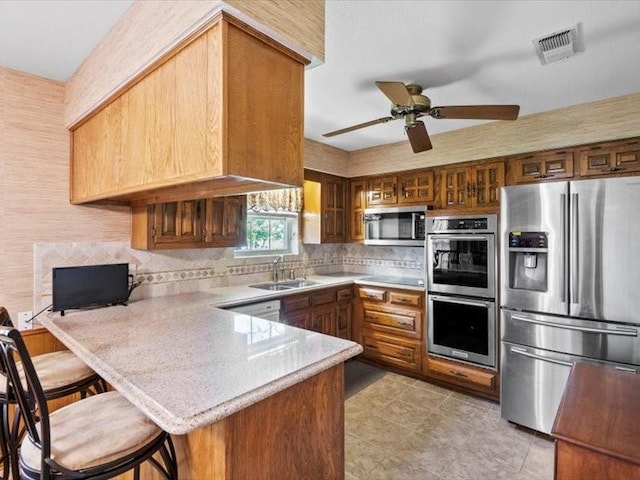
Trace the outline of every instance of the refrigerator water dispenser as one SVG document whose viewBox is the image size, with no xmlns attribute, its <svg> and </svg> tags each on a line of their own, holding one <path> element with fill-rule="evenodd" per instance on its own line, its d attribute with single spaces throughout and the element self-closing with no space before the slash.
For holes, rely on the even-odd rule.
<svg viewBox="0 0 640 480">
<path fill-rule="evenodd" d="M 544 232 L 526 232 L 514 231 L 509 233 L 509 286 L 513 289 L 517 289 L 535 291 L 548 291 L 548 286 L 547 258 L 548 250 L 547 234 Z"/>
</svg>

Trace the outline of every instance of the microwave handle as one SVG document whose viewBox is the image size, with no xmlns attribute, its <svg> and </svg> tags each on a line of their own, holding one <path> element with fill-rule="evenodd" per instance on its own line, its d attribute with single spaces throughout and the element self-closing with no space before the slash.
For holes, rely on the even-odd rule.
<svg viewBox="0 0 640 480">
<path fill-rule="evenodd" d="M 417 222 L 419 214 L 419 213 L 412 213 L 411 233 L 411 237 L 413 241 L 414 240 L 418 237 L 416 236 Z"/>
</svg>

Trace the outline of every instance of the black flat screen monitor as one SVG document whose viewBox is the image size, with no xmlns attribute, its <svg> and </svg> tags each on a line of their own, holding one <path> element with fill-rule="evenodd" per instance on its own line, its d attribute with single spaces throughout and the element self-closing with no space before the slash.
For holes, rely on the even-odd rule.
<svg viewBox="0 0 640 480">
<path fill-rule="evenodd" d="M 103 306 L 126 303 L 128 299 L 128 263 L 114 264 L 52 268 L 52 281 L 53 311 L 61 311 L 64 315 L 64 310 L 96 306 Z"/>
</svg>

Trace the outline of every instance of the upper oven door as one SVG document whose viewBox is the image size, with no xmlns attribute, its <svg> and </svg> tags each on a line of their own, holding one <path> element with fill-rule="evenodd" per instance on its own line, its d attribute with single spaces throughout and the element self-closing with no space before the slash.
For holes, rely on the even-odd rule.
<svg viewBox="0 0 640 480">
<path fill-rule="evenodd" d="M 495 239 L 493 234 L 433 234 L 428 236 L 427 244 L 428 248 L 428 290 L 432 292 L 476 296 L 487 298 L 495 298 Z"/>
</svg>

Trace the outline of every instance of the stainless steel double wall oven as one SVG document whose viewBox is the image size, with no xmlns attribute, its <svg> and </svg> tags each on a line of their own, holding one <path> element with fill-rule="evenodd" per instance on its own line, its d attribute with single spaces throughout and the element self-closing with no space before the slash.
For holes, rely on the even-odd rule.
<svg viewBox="0 0 640 480">
<path fill-rule="evenodd" d="M 497 215 L 466 215 L 457 216 L 427 217 L 428 305 L 428 349 L 429 353 L 492 368 L 496 368 L 496 346 L 497 342 L 495 294 L 496 290 L 496 243 Z"/>
</svg>

